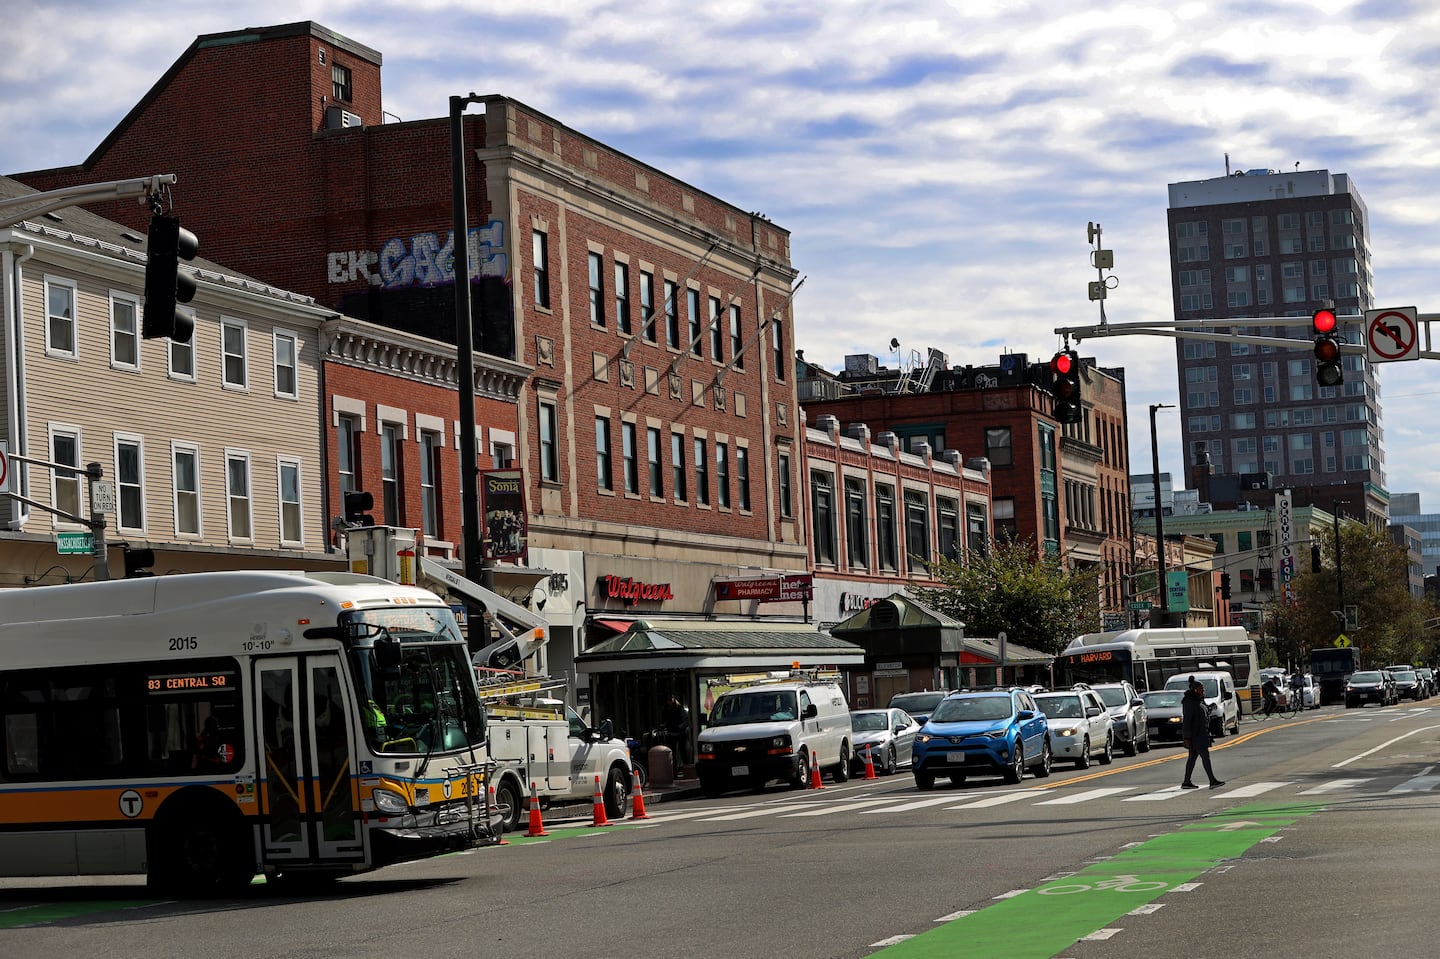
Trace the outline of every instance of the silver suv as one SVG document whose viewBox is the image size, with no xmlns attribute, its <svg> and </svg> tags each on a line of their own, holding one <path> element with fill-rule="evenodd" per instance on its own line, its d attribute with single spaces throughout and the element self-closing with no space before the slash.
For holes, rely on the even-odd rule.
<svg viewBox="0 0 1440 959">
<path fill-rule="evenodd" d="M 1138 752 L 1148 752 L 1150 748 L 1147 714 L 1145 704 L 1132 684 L 1126 680 L 1112 683 L 1096 684 L 1090 686 L 1100 697 L 1107 707 L 1114 729 L 1116 745 L 1128 756 L 1134 756 Z"/>
</svg>

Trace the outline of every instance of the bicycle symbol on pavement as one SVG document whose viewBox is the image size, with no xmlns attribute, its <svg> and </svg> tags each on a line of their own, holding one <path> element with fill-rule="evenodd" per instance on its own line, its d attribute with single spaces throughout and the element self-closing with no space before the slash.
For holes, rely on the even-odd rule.
<svg viewBox="0 0 1440 959">
<path fill-rule="evenodd" d="M 1152 892 L 1168 888 L 1168 883 L 1161 881 L 1145 881 L 1134 875 L 1118 875 L 1108 879 L 1101 879 L 1093 883 L 1078 883 L 1046 887 L 1037 891 L 1044 895 L 1065 895 L 1093 891 L 1138 892 Z"/>
</svg>

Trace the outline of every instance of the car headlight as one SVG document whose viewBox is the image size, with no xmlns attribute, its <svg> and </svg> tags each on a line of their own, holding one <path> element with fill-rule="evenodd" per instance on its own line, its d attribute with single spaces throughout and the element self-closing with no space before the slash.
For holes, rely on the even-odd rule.
<svg viewBox="0 0 1440 959">
<path fill-rule="evenodd" d="M 916 735 L 916 742 L 923 744 L 928 743 L 935 738 L 932 734 L 924 733 L 923 732 Z"/>
<path fill-rule="evenodd" d="M 1075 735 L 1078 731 L 1078 729 L 1073 727 L 1061 727 L 1056 730 L 1058 735 L 1064 737 L 1069 737 Z"/>
<path fill-rule="evenodd" d="M 996 739 L 1001 739 L 1007 737 L 1007 730 L 1001 729 L 986 732 L 981 734 L 981 738 Z"/>
<path fill-rule="evenodd" d="M 372 796 L 377 811 L 387 814 L 393 815 L 406 814 L 409 810 L 409 806 L 405 796 L 390 790 L 377 788 L 373 790 Z"/>
<path fill-rule="evenodd" d="M 773 737 L 770 743 L 771 750 L 780 749 L 789 749 L 791 744 L 788 736 L 782 735 Z"/>
<path fill-rule="evenodd" d="M 709 757 L 713 758 L 715 754 L 715 744 L 708 742 L 700 741 L 697 746 L 697 752 L 698 756 Z"/>
</svg>

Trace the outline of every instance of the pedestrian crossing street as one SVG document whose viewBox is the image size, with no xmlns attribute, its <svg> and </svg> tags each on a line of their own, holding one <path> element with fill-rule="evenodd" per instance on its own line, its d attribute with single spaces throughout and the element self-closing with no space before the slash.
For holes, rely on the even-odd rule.
<svg viewBox="0 0 1440 959">
<path fill-rule="evenodd" d="M 1273 780 L 1231 783 L 1218 789 L 1186 790 L 1177 785 L 1161 787 L 1147 786 L 1068 787 L 962 791 L 946 790 L 942 793 L 896 792 L 881 796 L 863 792 L 848 792 L 826 797 L 810 792 L 805 799 L 670 810 L 659 807 L 650 812 L 651 826 L 684 819 L 700 823 L 725 823 L 768 818 L 793 819 L 845 816 L 895 816 L 923 809 L 966 811 L 1002 806 L 1074 807 L 1096 802 L 1209 804 L 1214 802 L 1249 799 L 1279 792 L 1287 799 L 1344 795 L 1374 782 L 1374 777 L 1341 777 L 1302 786 L 1299 780 Z M 1383 791 L 1392 794 L 1440 791 L 1440 775 L 1431 767 L 1419 775 L 1390 786 Z"/>
</svg>

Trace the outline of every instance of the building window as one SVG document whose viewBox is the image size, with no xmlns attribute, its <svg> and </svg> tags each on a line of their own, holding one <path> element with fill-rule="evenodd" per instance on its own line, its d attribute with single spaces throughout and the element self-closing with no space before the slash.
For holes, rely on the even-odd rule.
<svg viewBox="0 0 1440 959">
<path fill-rule="evenodd" d="M 693 447 L 696 481 L 696 502 L 702 505 L 709 505 L 708 462 L 708 445 L 706 439 L 696 438 Z"/>
<path fill-rule="evenodd" d="M 253 538 L 251 491 L 251 467 L 249 453 L 227 450 L 225 454 L 226 460 L 226 480 L 227 512 L 229 539 L 237 541 L 247 541 Z"/>
<path fill-rule="evenodd" d="M 615 305 L 618 331 L 627 335 L 632 332 L 630 308 L 629 279 L 629 267 L 626 263 L 616 262 L 614 266 L 615 282 Z"/>
<path fill-rule="evenodd" d="M 784 382 L 786 362 L 784 351 L 782 324 L 777 316 L 771 323 L 774 374 L 777 382 Z"/>
<path fill-rule="evenodd" d="M 357 479 L 359 466 L 358 423 L 356 418 L 349 414 L 342 414 L 337 417 L 337 469 L 341 493 L 358 491 Z"/>
<path fill-rule="evenodd" d="M 633 494 L 639 494 L 637 435 L 637 425 L 633 422 L 622 422 L 622 454 L 625 492 Z"/>
<path fill-rule="evenodd" d="M 743 343 L 743 337 L 741 325 L 741 309 L 739 305 L 732 304 L 730 308 L 730 328 L 731 352 L 734 368 L 738 370 L 744 370 L 744 364 L 742 351 Z"/>
<path fill-rule="evenodd" d="M 51 470 L 52 484 L 51 501 L 55 508 L 77 516 L 81 515 L 81 474 L 71 469 L 55 468 Z M 52 428 L 50 437 L 51 461 L 71 467 L 78 467 L 81 447 L 80 431 L 63 428 Z M 56 516 L 56 524 L 71 525 L 70 521 Z"/>
<path fill-rule="evenodd" d="M 891 571 L 898 570 L 898 557 L 896 531 L 896 513 L 894 488 L 887 485 L 876 484 L 876 516 L 877 556 L 880 569 Z"/>
<path fill-rule="evenodd" d="M 966 503 L 967 527 L 966 534 L 968 548 L 973 555 L 982 556 L 987 555 L 989 539 L 985 508 L 983 504 L 973 503 Z"/>
<path fill-rule="evenodd" d="M 122 294 L 111 294 L 111 364 L 117 368 L 133 370 L 139 368 L 140 358 L 140 332 L 138 328 L 139 304 L 136 298 Z"/>
<path fill-rule="evenodd" d="M 603 490 L 613 490 L 613 480 L 610 435 L 611 424 L 609 416 L 597 416 L 595 420 L 595 431 L 597 478 L 598 487 Z"/>
<path fill-rule="evenodd" d="M 650 495 L 656 497 L 663 497 L 663 484 L 661 444 L 661 430 L 656 427 L 647 427 L 647 457 L 649 488 Z"/>
<path fill-rule="evenodd" d="M 657 334 L 654 321 L 654 278 L 652 273 L 641 270 L 640 275 L 640 291 L 642 330 L 642 335 L 645 341 L 653 344 L 657 342 Z"/>
<path fill-rule="evenodd" d="M 599 253 L 591 252 L 588 257 L 589 265 L 589 299 L 590 321 L 593 325 L 601 327 L 606 326 L 605 313 L 605 298 L 603 270 L 603 256 Z"/>
<path fill-rule="evenodd" d="M 868 569 L 868 548 L 865 480 L 847 477 L 844 481 L 845 495 L 847 558 L 850 567 L 860 569 Z"/>
<path fill-rule="evenodd" d="M 666 280 L 663 285 L 665 300 L 664 306 L 666 321 L 666 345 L 673 349 L 680 349 L 680 331 L 678 311 L 678 286 L 674 281 Z"/>
<path fill-rule="evenodd" d="M 282 398 L 298 398 L 298 338 L 293 334 L 276 330 L 273 335 L 274 351 L 274 391 L 276 396 Z"/>
<path fill-rule="evenodd" d="M 242 322 L 226 320 L 222 322 L 222 381 L 226 388 L 244 389 L 248 387 L 247 355 L 246 346 L 246 327 Z"/>
<path fill-rule="evenodd" d="M 303 522 L 302 515 L 300 463 L 297 459 L 280 458 L 278 462 L 280 538 L 282 546 L 299 546 L 303 544 Z"/>
<path fill-rule="evenodd" d="M 750 484 L 748 472 L 748 448 L 738 445 L 735 450 L 735 468 L 737 481 L 738 507 L 741 511 L 747 512 L 751 510 L 751 499 Z"/>
<path fill-rule="evenodd" d="M 997 467 L 1004 466 L 1009 467 L 1014 465 L 1011 429 L 1007 427 L 985 429 L 985 454 L 992 466 Z"/>
<path fill-rule="evenodd" d="M 925 494 L 918 491 L 905 490 L 904 500 L 906 531 L 906 553 L 919 568 L 927 569 L 930 558 L 929 513 Z"/>
<path fill-rule="evenodd" d="M 332 93 L 333 99 L 344 102 L 350 102 L 352 98 L 352 81 L 351 72 L 349 68 L 336 64 L 332 64 Z"/>
<path fill-rule="evenodd" d="M 689 348 L 692 355 L 699 357 L 703 355 L 703 346 L 700 310 L 700 295 L 698 290 L 687 289 L 687 301 L 689 344 Z"/>
<path fill-rule="evenodd" d="M 117 438 L 115 449 L 117 496 L 117 525 L 120 530 L 142 532 L 145 527 L 143 477 L 144 473 L 142 445 L 138 438 Z"/>
<path fill-rule="evenodd" d="M 556 408 L 554 402 L 542 400 L 539 404 L 539 430 L 540 444 L 539 449 L 541 481 L 559 482 Z"/>
<path fill-rule="evenodd" d="M 813 527 L 812 536 L 816 563 L 836 565 L 836 534 L 833 495 L 833 480 L 831 474 L 819 471 L 811 471 L 812 512 Z"/>
<path fill-rule="evenodd" d="M 45 282 L 46 312 L 46 353 L 73 357 L 77 355 L 75 310 L 76 306 L 76 285 L 71 282 L 47 278 Z"/>
<path fill-rule="evenodd" d="M 199 473 L 199 453 L 197 446 L 172 442 L 172 468 L 176 536 L 195 537 L 202 535 L 201 520 Z"/>
<path fill-rule="evenodd" d="M 710 314 L 709 323 L 710 335 L 711 357 L 715 362 L 723 362 L 723 333 L 721 325 L 722 318 L 721 311 L 721 300 L 717 297 L 709 297 Z"/>
<path fill-rule="evenodd" d="M 549 309 L 551 304 L 549 277 L 548 250 L 548 239 L 546 233 L 536 229 L 532 234 L 532 251 L 534 278 L 534 292 L 535 304 L 541 308 Z"/>
<path fill-rule="evenodd" d="M 1016 520 L 1015 499 L 1007 497 L 993 499 L 992 519 L 996 537 L 1012 542 L 1018 541 L 1018 528 Z"/>
<path fill-rule="evenodd" d="M 685 459 L 685 438 L 682 432 L 671 432 L 672 486 L 676 500 L 683 501 L 687 498 L 687 467 Z"/>
<path fill-rule="evenodd" d="M 194 381 L 196 377 L 195 372 L 195 350 L 193 335 L 191 340 L 181 343 L 168 339 L 169 374 L 172 378 L 181 380 Z"/>
<path fill-rule="evenodd" d="M 419 434 L 420 458 L 420 480 L 422 524 L 422 533 L 426 538 L 438 539 L 441 526 L 439 491 L 440 470 L 439 465 L 440 437 L 434 431 L 424 430 Z"/>
<path fill-rule="evenodd" d="M 960 540 L 958 503 L 954 500 L 936 497 L 937 527 L 939 542 L 939 556 L 957 562 L 960 558 Z"/>
<path fill-rule="evenodd" d="M 403 490 L 403 437 L 401 425 L 393 423 L 383 423 L 381 429 L 381 458 L 382 506 L 386 523 L 392 526 L 403 526 L 402 500 Z"/>
<path fill-rule="evenodd" d="M 789 455 L 783 453 L 778 455 L 778 474 L 777 478 L 780 515 L 785 518 L 793 518 L 793 509 L 791 479 L 791 460 Z"/>
<path fill-rule="evenodd" d="M 730 481 L 728 447 L 727 443 L 717 441 L 715 445 L 716 461 L 716 479 L 717 501 L 718 506 L 723 509 L 729 509 L 731 504 L 730 497 Z"/>
</svg>

